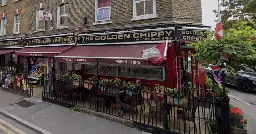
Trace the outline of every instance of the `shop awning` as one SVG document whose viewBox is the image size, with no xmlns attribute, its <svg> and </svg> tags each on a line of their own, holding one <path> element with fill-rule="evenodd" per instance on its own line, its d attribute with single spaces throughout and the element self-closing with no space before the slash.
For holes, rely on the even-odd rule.
<svg viewBox="0 0 256 134">
<path fill-rule="evenodd" d="M 39 56 L 52 57 L 61 53 L 71 48 L 73 46 L 49 46 L 47 47 L 28 47 L 21 49 L 23 50 L 17 51 L 16 50 L 16 55 L 23 56 Z"/>
<path fill-rule="evenodd" d="M 0 48 L 0 55 L 7 54 L 13 52 L 14 52 L 19 49 L 3 49 L 1 50 Z"/>
<path fill-rule="evenodd" d="M 61 55 L 54 56 L 56 57 L 60 60 L 68 61 L 87 62 L 96 62 L 96 59 L 99 59 L 99 63 L 103 63 L 124 64 L 146 64 L 151 65 L 151 63 L 147 62 L 145 58 L 142 58 L 142 51 L 149 48 L 156 46 L 156 44 L 141 44 L 139 45 L 125 45 L 105 46 L 77 46 L 72 48 L 67 51 L 60 54 Z"/>
<path fill-rule="evenodd" d="M 156 46 L 156 44 L 143 44 L 139 45 L 124 45 L 106 46 L 77 46 L 55 57 L 66 58 L 82 58 L 109 59 L 134 59 L 143 60 L 142 55 L 142 51 L 148 48 L 150 48 Z"/>
</svg>

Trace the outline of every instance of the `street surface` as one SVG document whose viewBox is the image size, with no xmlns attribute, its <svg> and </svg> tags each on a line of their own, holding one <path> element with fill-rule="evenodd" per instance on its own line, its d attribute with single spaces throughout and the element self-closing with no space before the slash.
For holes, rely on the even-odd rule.
<svg viewBox="0 0 256 134">
<path fill-rule="evenodd" d="M 27 128 L 24 126 L 18 123 L 17 122 L 10 119 L 4 116 L 0 115 L 0 134 L 35 134 L 37 133 L 32 131 L 28 128 Z"/>
<path fill-rule="evenodd" d="M 244 113 L 244 117 L 248 120 L 248 123 L 247 128 L 248 134 L 256 134 L 256 92 L 249 93 L 245 93 L 240 91 L 233 87 L 228 87 L 227 90 L 229 91 L 230 103 L 234 106 L 238 107 L 242 109 Z"/>
</svg>

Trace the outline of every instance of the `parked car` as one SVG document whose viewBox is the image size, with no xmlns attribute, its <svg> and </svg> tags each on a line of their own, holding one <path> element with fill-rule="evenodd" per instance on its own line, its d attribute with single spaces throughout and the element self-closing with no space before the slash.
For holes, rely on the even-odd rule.
<svg viewBox="0 0 256 134">
<path fill-rule="evenodd" d="M 226 84 L 235 86 L 240 90 L 246 92 L 247 92 L 251 91 L 256 90 L 256 71 L 246 65 L 243 64 L 239 66 L 239 70 L 238 72 L 234 74 L 228 71 L 225 72 L 226 76 L 225 82 Z M 208 65 L 210 66 L 206 68 L 206 72 L 208 77 L 212 78 L 212 72 L 211 65 Z"/>
</svg>

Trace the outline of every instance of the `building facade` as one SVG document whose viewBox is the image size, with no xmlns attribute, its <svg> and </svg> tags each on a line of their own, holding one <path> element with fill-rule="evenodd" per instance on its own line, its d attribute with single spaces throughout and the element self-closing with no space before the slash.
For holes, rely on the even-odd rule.
<svg viewBox="0 0 256 134">
<path fill-rule="evenodd" d="M 1 0 L 0 15 L 1 19 L 0 32 L 0 39 L 3 39 L 14 38 L 22 36 L 22 34 L 27 34 L 28 32 L 28 0 Z"/>
<path fill-rule="evenodd" d="M 71 32 L 73 28 L 80 27 L 85 27 L 85 25 L 87 29 L 95 29 L 114 28 L 112 27 L 120 28 L 130 26 L 138 25 L 147 24 L 178 22 L 201 23 L 202 21 L 201 0 L 191 0 L 189 1 L 179 0 L 114 0 L 49 0 L 30 0 L 29 9 L 29 32 L 33 35 L 39 36 L 42 35 L 47 35 L 63 33 L 67 33 Z M 43 14 L 42 12 L 51 14 L 50 19 L 48 20 L 40 20 L 39 16 Z"/>
</svg>

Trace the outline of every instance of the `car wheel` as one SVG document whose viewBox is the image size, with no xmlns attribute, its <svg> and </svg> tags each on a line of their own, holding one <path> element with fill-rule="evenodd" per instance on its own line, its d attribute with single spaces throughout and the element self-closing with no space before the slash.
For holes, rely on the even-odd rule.
<svg viewBox="0 0 256 134">
<path fill-rule="evenodd" d="M 241 80 L 237 82 L 237 85 L 238 89 L 244 92 L 246 92 L 250 91 L 250 87 L 248 83 L 244 81 Z"/>
</svg>

